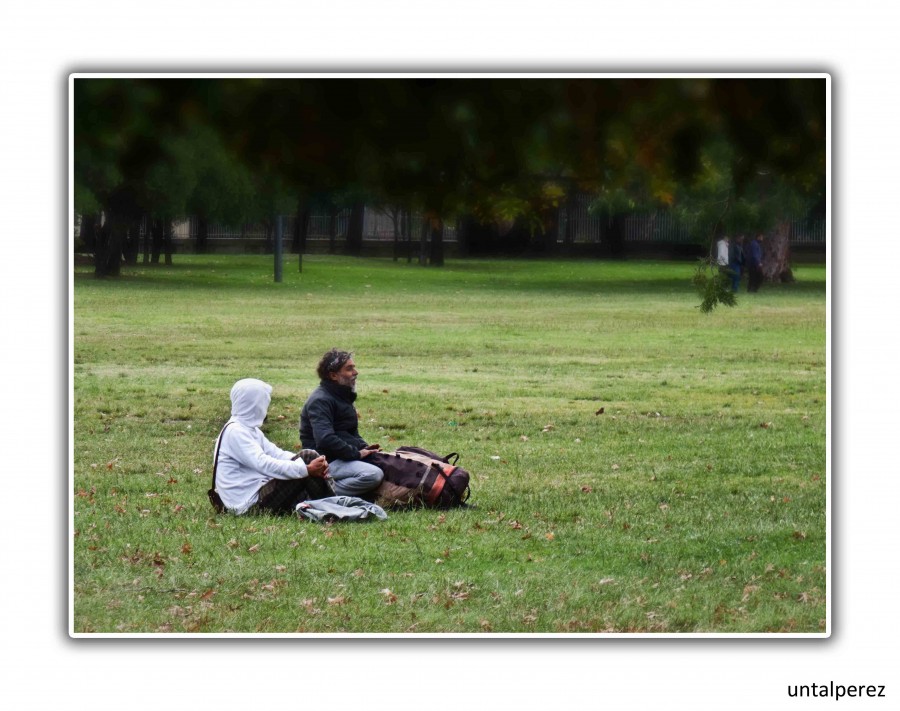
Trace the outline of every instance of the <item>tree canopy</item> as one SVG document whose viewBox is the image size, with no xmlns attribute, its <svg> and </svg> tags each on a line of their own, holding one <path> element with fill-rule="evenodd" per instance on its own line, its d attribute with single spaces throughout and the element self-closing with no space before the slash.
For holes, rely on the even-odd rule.
<svg viewBox="0 0 900 711">
<path fill-rule="evenodd" d="M 823 78 L 389 78 L 78 78 L 74 90 L 75 199 L 77 211 L 174 216 L 196 214 L 220 221 L 248 220 L 285 203 L 296 208 L 298 198 L 412 206 L 439 221 L 470 214 L 485 222 L 523 218 L 540 228 L 547 211 L 576 190 L 594 193 L 609 211 L 633 204 L 664 205 L 702 214 L 727 195 L 731 217 L 743 215 L 754 205 L 790 200 L 824 204 L 826 147 L 826 86 Z"/>
</svg>

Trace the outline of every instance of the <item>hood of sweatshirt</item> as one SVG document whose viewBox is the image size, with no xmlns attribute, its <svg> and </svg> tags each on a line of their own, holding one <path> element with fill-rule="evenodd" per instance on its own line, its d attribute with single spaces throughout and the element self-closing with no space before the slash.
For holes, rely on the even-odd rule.
<svg viewBox="0 0 900 711">
<path fill-rule="evenodd" d="M 258 379 L 242 379 L 235 383 L 231 390 L 232 409 L 231 410 L 232 420 L 249 427 L 260 427 L 266 417 L 268 408 L 271 401 L 272 386 Z"/>
</svg>

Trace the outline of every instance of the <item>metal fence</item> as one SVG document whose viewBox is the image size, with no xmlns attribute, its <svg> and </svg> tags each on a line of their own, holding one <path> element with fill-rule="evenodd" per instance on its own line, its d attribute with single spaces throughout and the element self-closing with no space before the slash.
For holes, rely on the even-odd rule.
<svg viewBox="0 0 900 711">
<path fill-rule="evenodd" d="M 694 241 L 691 223 L 678 219 L 672 211 L 661 210 L 651 213 L 630 215 L 624 218 L 624 241 L 631 243 L 687 244 Z M 578 195 L 559 210 L 558 243 L 566 242 L 567 230 L 572 242 L 580 244 L 599 244 L 607 238 L 611 225 L 606 217 L 591 215 L 589 208 L 593 198 L 589 195 Z M 219 240 L 264 240 L 273 238 L 272 224 L 257 223 L 232 226 L 210 223 L 207 227 L 207 238 Z M 826 242 L 826 223 L 824 219 L 811 220 L 792 218 L 789 222 L 790 244 L 801 246 L 824 246 Z M 363 225 L 363 241 L 391 242 L 394 238 L 394 217 L 388 212 L 365 208 Z M 310 215 L 307 239 L 326 240 L 330 238 L 331 216 L 323 212 Z M 181 241 L 197 239 L 199 231 L 199 219 L 193 218 L 173 222 L 173 239 Z M 347 208 L 334 214 L 334 233 L 336 241 L 346 239 L 350 213 Z M 425 217 L 420 213 L 412 213 L 411 218 L 411 238 L 414 243 L 421 238 Z M 285 215 L 283 219 L 284 239 L 289 240 L 296 231 L 297 215 Z M 458 242 L 458 230 L 455 224 L 444 224 L 444 242 Z M 146 218 L 140 222 L 139 236 L 142 240 L 150 227 Z M 80 234 L 81 215 L 76 215 L 75 234 Z"/>
<path fill-rule="evenodd" d="M 273 226 L 262 223 L 245 224 L 236 226 L 211 223 L 207 227 L 207 237 L 211 239 L 237 240 L 246 239 L 264 240 L 273 236 Z M 394 219 L 391 214 L 366 207 L 363 220 L 363 241 L 394 241 Z M 326 213 L 314 213 L 309 216 L 307 239 L 326 240 L 330 238 L 332 216 Z M 173 235 L 175 239 L 184 240 L 195 239 L 199 232 L 199 221 L 193 217 L 173 224 Z M 350 209 L 343 209 L 334 214 L 334 235 L 337 240 L 345 240 L 348 230 Z M 411 213 L 411 231 L 413 242 L 420 239 L 425 217 L 420 213 Z M 290 239 L 295 232 L 298 219 L 296 215 L 282 215 L 284 239 Z M 456 242 L 458 238 L 457 229 L 454 224 L 444 224 L 444 242 Z"/>
<path fill-rule="evenodd" d="M 627 215 L 624 219 L 624 238 L 627 243 L 688 244 L 695 241 L 694 223 L 678 218 L 673 211 L 659 210 L 651 213 Z M 560 207 L 558 243 L 565 242 L 568 229 L 573 243 L 595 244 L 606 240 L 612 224 L 608 218 L 590 215 L 590 196 L 580 196 L 566 207 Z M 795 245 L 813 246 L 826 244 L 826 223 L 824 219 L 809 220 L 792 217 L 789 221 L 790 244 Z"/>
</svg>

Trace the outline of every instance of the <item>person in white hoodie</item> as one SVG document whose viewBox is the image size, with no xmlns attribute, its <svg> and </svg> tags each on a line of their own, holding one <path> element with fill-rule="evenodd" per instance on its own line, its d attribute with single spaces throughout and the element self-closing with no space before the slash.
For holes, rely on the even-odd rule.
<svg viewBox="0 0 900 711">
<path fill-rule="evenodd" d="M 313 452 L 307 453 L 308 464 L 292 452 L 280 449 L 266 438 L 260 428 L 266 417 L 271 398 L 272 386 L 258 379 L 241 379 L 231 389 L 231 416 L 217 439 L 214 454 L 215 488 L 225 508 L 235 514 L 244 514 L 254 506 L 256 510 L 279 514 L 294 512 L 296 504 L 308 498 L 307 477 L 322 479 L 328 478 L 328 465 L 325 457 Z"/>
</svg>

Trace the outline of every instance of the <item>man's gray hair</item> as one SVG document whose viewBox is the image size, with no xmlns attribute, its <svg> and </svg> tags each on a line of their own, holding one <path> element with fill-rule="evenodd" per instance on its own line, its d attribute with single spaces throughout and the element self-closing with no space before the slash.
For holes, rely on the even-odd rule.
<svg viewBox="0 0 900 711">
<path fill-rule="evenodd" d="M 334 348 L 326 352 L 318 364 L 317 371 L 320 380 L 328 380 L 328 375 L 339 371 L 352 357 L 352 352 L 342 350 Z"/>
</svg>

